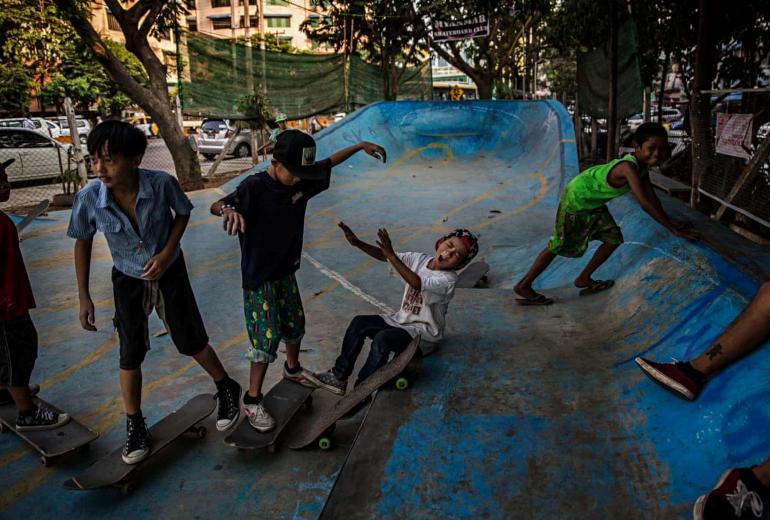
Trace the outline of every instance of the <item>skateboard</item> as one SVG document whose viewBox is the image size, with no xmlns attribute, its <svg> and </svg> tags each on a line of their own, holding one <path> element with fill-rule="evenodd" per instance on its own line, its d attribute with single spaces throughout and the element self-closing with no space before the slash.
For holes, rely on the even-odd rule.
<svg viewBox="0 0 770 520">
<path fill-rule="evenodd" d="M 470 264 L 458 275 L 458 279 L 455 286 L 457 288 L 465 288 L 484 287 L 488 285 L 487 274 L 491 268 L 485 261 L 478 261 Z"/>
<path fill-rule="evenodd" d="M 65 481 L 64 486 L 72 490 L 89 490 L 111 486 L 117 486 L 125 495 L 134 489 L 135 481 L 132 477 L 134 472 L 148 464 L 151 459 L 183 434 L 190 434 L 198 438 L 205 438 L 207 431 L 206 427 L 198 424 L 213 412 L 216 406 L 216 398 L 210 394 L 201 394 L 192 398 L 180 408 L 159 421 L 149 429 L 151 437 L 151 451 L 147 458 L 136 464 L 130 465 L 123 462 L 122 457 L 122 445 L 86 469 L 82 474 Z"/>
<path fill-rule="evenodd" d="M 395 379 L 397 388 L 406 389 L 409 385 L 409 380 L 405 370 L 417 351 L 421 337 L 417 335 L 402 353 L 395 357 L 392 361 L 380 368 L 351 391 L 323 410 L 319 410 L 313 419 L 302 432 L 298 432 L 289 443 L 290 449 L 300 449 L 317 442 L 319 447 L 323 450 L 330 449 L 332 445 L 331 438 L 336 422 L 371 395 L 375 391 L 387 383 Z"/>
<path fill-rule="evenodd" d="M 16 225 L 17 233 L 21 233 L 33 220 L 41 215 L 49 208 L 50 202 L 48 199 L 45 199 L 40 202 Z"/>
<path fill-rule="evenodd" d="M 15 427 L 16 418 L 18 413 L 14 404 L 10 402 L 0 406 L 0 431 L 5 432 L 12 431 L 33 448 L 41 454 L 41 463 L 45 466 L 51 466 L 55 459 L 75 451 L 83 452 L 87 451 L 89 444 L 98 438 L 99 434 L 88 428 L 71 417 L 67 423 L 55 429 L 49 430 L 27 431 L 17 431 Z M 60 409 L 38 398 L 34 398 L 36 403 L 61 413 Z"/>
<path fill-rule="evenodd" d="M 286 379 L 281 379 L 265 396 L 263 402 L 267 409 L 277 422 L 275 428 L 267 432 L 259 432 L 249 425 L 248 419 L 244 419 L 232 433 L 224 439 L 225 444 L 243 450 L 253 450 L 265 448 L 271 453 L 275 451 L 275 443 L 286 426 L 301 408 L 309 408 L 312 403 L 312 393 L 314 389 Z"/>
</svg>

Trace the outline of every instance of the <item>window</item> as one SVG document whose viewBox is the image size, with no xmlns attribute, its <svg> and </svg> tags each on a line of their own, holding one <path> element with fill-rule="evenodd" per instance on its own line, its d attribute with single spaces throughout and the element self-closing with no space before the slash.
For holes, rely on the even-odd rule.
<svg viewBox="0 0 770 520">
<path fill-rule="evenodd" d="M 252 28 L 257 28 L 258 24 L 258 17 L 255 15 L 251 15 L 249 18 L 249 27 Z M 244 17 L 242 15 L 240 18 L 240 26 L 241 28 L 245 27 L 244 21 Z"/>
<path fill-rule="evenodd" d="M 313 7 L 318 7 L 320 4 L 320 0 L 310 0 L 310 5 Z"/>
<path fill-rule="evenodd" d="M 187 22 L 187 26 L 189 31 L 192 32 L 197 32 L 198 28 L 197 27 L 197 20 L 195 19 L 188 19 Z"/>
<path fill-rule="evenodd" d="M 267 27 L 272 28 L 286 28 L 290 27 L 290 22 L 291 16 L 276 16 L 274 17 L 266 17 L 267 23 Z"/>
<path fill-rule="evenodd" d="M 112 13 L 108 12 L 107 15 L 108 29 L 114 31 L 121 31 L 121 28 L 117 20 Z"/>
<path fill-rule="evenodd" d="M 197 8 L 196 4 L 196 0 L 185 0 L 185 5 L 188 10 L 196 10 Z"/>
<path fill-rule="evenodd" d="M 231 4 L 230 0 L 211 0 L 211 4 L 212 8 L 225 7 L 229 7 Z"/>
<path fill-rule="evenodd" d="M 214 19 L 212 20 L 213 28 L 216 29 L 230 29 L 231 27 L 231 22 L 229 17 L 225 18 L 219 19 Z"/>
<path fill-rule="evenodd" d="M 320 20 L 320 16 L 316 15 L 313 15 L 309 16 L 309 25 L 314 28 L 318 27 Z"/>
<path fill-rule="evenodd" d="M 24 131 L 18 133 L 16 137 L 16 148 L 31 148 L 52 147 L 54 146 L 51 141 L 35 131 Z"/>
<path fill-rule="evenodd" d="M 289 4 L 288 0 L 268 0 L 266 5 L 277 6 L 288 6 Z"/>
</svg>

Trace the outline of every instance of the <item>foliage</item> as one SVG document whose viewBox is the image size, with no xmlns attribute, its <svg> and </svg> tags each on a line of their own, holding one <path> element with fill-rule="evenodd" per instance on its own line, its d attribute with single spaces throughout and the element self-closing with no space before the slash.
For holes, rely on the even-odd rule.
<svg viewBox="0 0 770 520">
<path fill-rule="evenodd" d="M 293 47 L 290 41 L 280 40 L 276 34 L 272 33 L 267 33 L 264 37 L 258 32 L 251 37 L 253 48 L 260 48 L 260 46 L 264 41 L 265 50 L 270 51 L 294 54 L 300 52 L 294 47 Z"/>
<path fill-rule="evenodd" d="M 0 63 L 0 107 L 14 114 L 22 114 L 26 113 L 31 98 L 30 93 L 35 84 L 26 67 L 13 63 Z"/>
<path fill-rule="evenodd" d="M 257 86 L 253 94 L 243 96 L 236 101 L 236 110 L 245 115 L 245 118 L 237 123 L 241 128 L 246 127 L 254 129 L 262 129 L 270 120 L 274 119 L 274 110 L 268 98 L 261 87 Z"/>
</svg>

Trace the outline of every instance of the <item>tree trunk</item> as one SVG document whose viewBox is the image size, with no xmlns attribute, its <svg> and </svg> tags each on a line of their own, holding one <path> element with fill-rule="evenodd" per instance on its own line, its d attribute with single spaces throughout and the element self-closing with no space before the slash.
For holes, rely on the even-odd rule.
<svg viewBox="0 0 770 520">
<path fill-rule="evenodd" d="M 607 134 L 606 157 L 607 162 L 615 159 L 617 154 L 616 150 L 617 132 L 618 125 L 617 108 L 618 56 L 618 8 L 616 0 L 611 0 L 610 11 L 610 37 L 609 60 L 610 64 L 609 79 L 609 98 L 607 124 Z"/>
<path fill-rule="evenodd" d="M 116 0 L 104 0 L 120 24 L 126 41 L 126 48 L 138 58 L 147 72 L 150 82 L 147 87 L 140 84 L 131 76 L 123 65 L 108 49 L 78 4 L 72 0 L 55 0 L 56 4 L 65 15 L 85 44 L 90 48 L 113 82 L 152 117 L 158 126 L 162 137 L 170 152 L 180 184 L 189 189 L 203 187 L 200 166 L 197 154 L 190 145 L 174 114 L 169 102 L 165 68 L 149 45 L 148 33 L 164 4 L 162 0 L 139 2 L 126 11 Z M 144 10 L 136 10 L 138 5 Z"/>
<path fill-rule="evenodd" d="M 700 180 L 704 176 L 709 174 L 713 164 L 714 146 L 710 123 L 710 96 L 700 92 L 710 88 L 715 72 L 715 33 L 713 20 L 715 13 L 715 0 L 699 0 L 699 21 L 693 84 L 691 90 L 690 120 L 692 140 L 692 187 L 690 203 L 695 209 L 698 205 Z"/>
</svg>

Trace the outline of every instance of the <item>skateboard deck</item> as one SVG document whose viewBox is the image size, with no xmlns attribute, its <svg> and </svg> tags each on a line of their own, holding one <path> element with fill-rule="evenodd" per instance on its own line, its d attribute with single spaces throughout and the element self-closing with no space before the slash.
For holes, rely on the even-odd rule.
<svg viewBox="0 0 770 520">
<path fill-rule="evenodd" d="M 188 432 L 194 433 L 197 437 L 202 438 L 206 435 L 206 428 L 202 426 L 195 426 L 213 413 L 217 402 L 214 396 L 210 394 L 201 394 L 192 398 L 180 408 L 159 421 L 149 429 L 151 436 L 151 451 L 147 458 L 136 464 L 130 465 L 123 462 L 122 457 L 122 445 L 103 458 L 99 460 L 79 475 L 64 482 L 66 488 L 74 490 L 88 490 L 117 485 L 124 493 L 128 493 L 132 487 L 131 475 L 136 471 L 150 463 L 151 459 L 180 436 Z"/>
<path fill-rule="evenodd" d="M 477 286 L 486 276 L 490 269 L 490 266 L 484 261 L 472 262 L 469 266 L 468 266 L 458 275 L 458 279 L 455 288 L 472 288 Z"/>
<path fill-rule="evenodd" d="M 318 411 L 313 420 L 309 422 L 307 428 L 293 437 L 289 443 L 290 449 L 299 449 L 309 446 L 317 440 L 326 441 L 321 443 L 322 448 L 330 446 L 329 440 L 324 438 L 324 434 L 332 430 L 336 422 L 369 396 L 376 390 L 390 381 L 400 376 L 414 356 L 420 343 L 420 336 L 416 336 L 402 353 L 397 356 L 390 362 L 377 370 L 369 377 L 351 391 L 333 403 L 330 407 Z M 405 385 L 399 385 L 405 389 Z"/>
<path fill-rule="evenodd" d="M 27 214 L 22 221 L 21 221 L 16 225 L 17 233 L 21 233 L 33 220 L 41 215 L 49 208 L 50 202 L 48 199 L 44 199 Z"/>
<path fill-rule="evenodd" d="M 282 379 L 264 396 L 263 403 L 276 422 L 275 429 L 262 433 L 252 428 L 247 419 L 242 420 L 236 429 L 224 439 L 225 444 L 236 448 L 252 450 L 266 448 L 272 452 L 278 438 L 284 429 L 303 405 L 311 405 L 311 395 L 314 389 L 286 379 Z"/>
<path fill-rule="evenodd" d="M 48 466 L 52 464 L 53 459 L 77 450 L 86 450 L 89 444 L 98 438 L 99 434 L 88 428 L 71 417 L 67 423 L 60 427 L 52 430 L 24 431 L 20 432 L 15 429 L 15 424 L 17 416 L 16 406 L 12 403 L 0 405 L 0 422 L 3 431 L 12 431 L 41 454 L 41 461 L 43 465 Z M 34 401 L 60 413 L 62 410 L 36 397 Z"/>
</svg>

